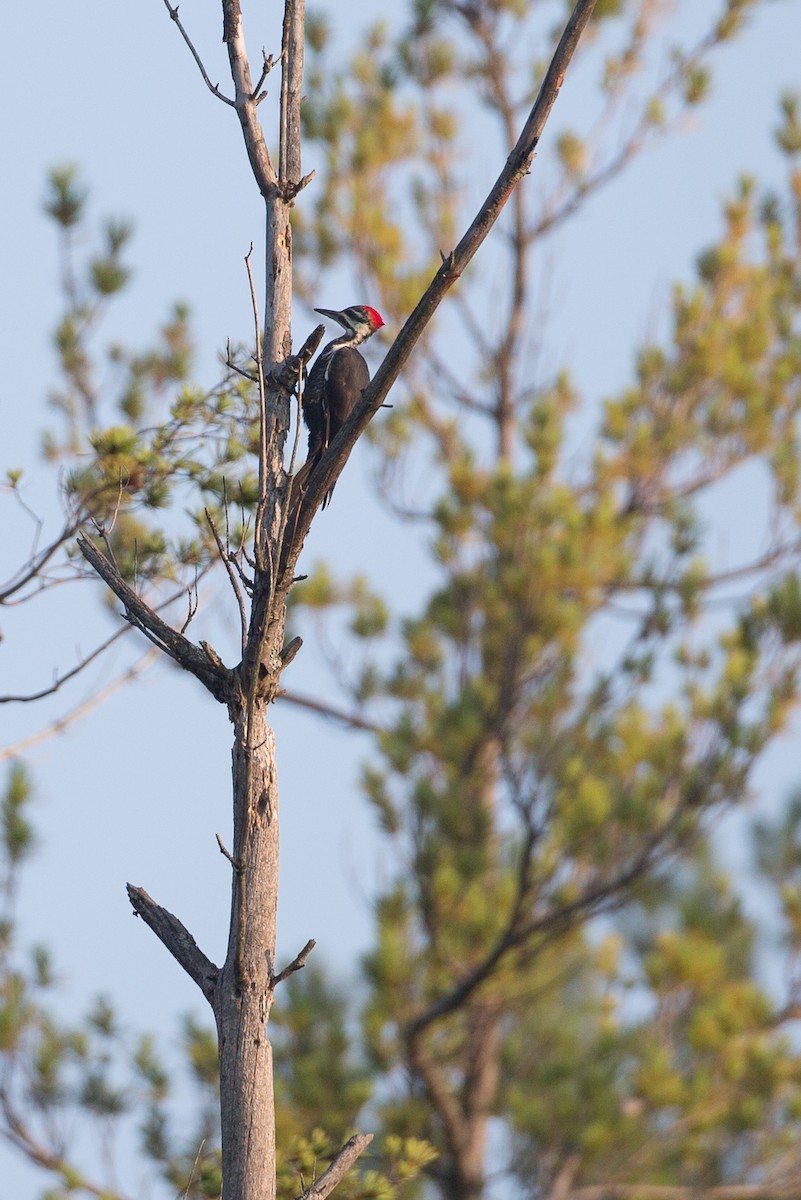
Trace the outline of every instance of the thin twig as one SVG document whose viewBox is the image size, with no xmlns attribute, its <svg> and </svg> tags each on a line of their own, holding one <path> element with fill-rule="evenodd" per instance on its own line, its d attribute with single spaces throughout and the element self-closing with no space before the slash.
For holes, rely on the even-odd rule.
<svg viewBox="0 0 801 1200">
<path fill-rule="evenodd" d="M 231 107 L 235 107 L 234 101 L 222 93 L 219 89 L 219 85 L 212 84 L 201 59 L 178 15 L 179 6 L 172 7 L 168 0 L 163 0 L 171 18 L 176 25 L 191 53 L 209 90 L 220 100 Z"/>
<path fill-rule="evenodd" d="M 253 383 L 258 383 L 258 376 L 239 367 L 232 358 L 231 349 L 230 336 L 227 340 L 226 362 L 226 366 L 242 377 Z"/>
<path fill-rule="evenodd" d="M 254 531 L 254 553 L 260 570 L 264 570 L 263 541 L 263 524 L 266 496 L 267 466 L 267 413 L 266 390 L 263 366 L 262 335 L 255 285 L 250 261 L 253 251 L 252 241 L 245 261 L 249 283 L 255 331 L 260 411 L 258 501 L 256 523 Z"/>
<path fill-rule="evenodd" d="M 194 1176 L 196 1170 L 204 1147 L 206 1139 L 205 1138 L 201 1140 L 187 1183 L 186 1187 L 184 1190 L 182 1200 L 187 1200 Z"/>
<path fill-rule="evenodd" d="M 228 861 L 237 873 L 241 873 L 242 868 L 241 864 L 226 848 L 221 839 L 219 834 L 215 834 L 215 836 L 219 849 L 222 854 Z"/>
<path fill-rule="evenodd" d="M 22 703 L 36 701 L 54 693 L 113 645 L 118 639 L 129 633 L 134 626 L 129 624 L 120 628 L 73 668 L 63 675 L 56 678 L 51 686 L 34 694 L 0 696 L 0 704 L 13 702 Z M 75 716 L 70 714 L 53 723 L 51 727 L 52 732 L 57 732 L 61 726 L 65 727 L 83 711 L 89 711 L 95 704 L 97 695 L 106 695 L 105 691 L 92 696 L 92 702 L 74 709 Z M 183 595 L 185 589 L 181 588 L 156 606 L 154 611 L 159 612 L 167 608 Z M 137 672 L 137 664 L 119 677 L 119 682 L 132 678 Z M 43 739 L 38 735 L 17 745 L 31 745 Z M 144 665 L 145 661 L 150 661 L 150 652 L 140 660 L 140 665 Z M 108 694 L 115 689 L 116 685 L 109 685 Z M 0 750 L 0 757 L 5 753 Z"/>
<path fill-rule="evenodd" d="M 69 518 L 59 534 L 40 552 L 32 554 L 24 565 L 0 587 L 0 604 L 7 605 L 11 598 L 34 579 L 40 577 L 42 570 L 67 540 L 72 537 L 86 517 L 86 511 L 82 511 Z M 41 533 L 38 529 L 34 539 L 37 544 Z"/>
<path fill-rule="evenodd" d="M 95 691 L 85 700 L 71 709 L 63 716 L 53 721 L 49 725 L 26 738 L 0 749 L 0 761 L 6 761 L 17 757 L 26 751 L 46 740 L 61 733 L 101 704 L 122 686 L 136 678 L 155 661 L 158 655 L 158 650 L 154 647 L 147 651 L 136 663 L 118 676 L 103 688 Z M 124 626 L 116 635 L 129 633 L 133 626 Z"/>
<path fill-rule="evenodd" d="M 180 629 L 180 633 L 184 634 L 194 618 L 197 612 L 199 602 L 197 590 L 197 577 L 193 586 L 189 587 L 187 591 L 188 607 L 187 616 Z"/>
<path fill-rule="evenodd" d="M 208 508 L 204 508 L 205 515 L 215 541 L 220 558 L 224 565 L 237 601 L 240 615 L 241 631 L 241 647 L 243 655 L 245 650 L 247 637 L 247 619 L 244 598 L 233 568 L 230 555 L 224 548 L 213 520 Z"/>
<path fill-rule="evenodd" d="M 284 968 L 279 974 L 271 976 L 271 988 L 275 988 L 279 984 L 304 967 L 307 959 L 316 945 L 315 939 L 309 939 L 293 961 Z"/>
<path fill-rule="evenodd" d="M 249 525 L 249 517 L 247 522 L 242 511 L 241 528 L 239 545 L 232 555 L 230 551 L 229 506 L 227 495 L 227 484 L 223 477 L 223 508 L 225 516 L 226 546 L 226 552 L 229 556 L 229 560 L 235 568 L 241 582 L 249 596 L 253 595 L 254 581 L 245 573 L 240 560 L 243 554 L 244 546 Z"/>
<path fill-rule="evenodd" d="M 302 424 L 303 375 L 304 365 L 301 361 L 298 366 L 297 395 L 297 406 L 296 427 L 288 473 L 290 480 L 293 475 L 296 461 Z"/>
<path fill-rule="evenodd" d="M 273 55 L 268 56 L 263 48 L 263 67 L 261 75 L 251 94 L 251 99 L 257 106 L 267 94 L 266 92 L 260 92 L 270 72 L 277 63 Z"/>
<path fill-rule="evenodd" d="M 50 686 L 34 693 L 24 694 L 10 694 L 0 696 L 0 704 L 11 703 L 23 703 L 34 702 L 57 692 L 64 684 L 77 675 L 121 637 L 129 631 L 128 626 L 119 629 L 76 665 L 62 675 L 58 676 Z"/>
<path fill-rule="evenodd" d="M 279 528 L 275 544 L 275 561 L 281 562 L 289 515 L 293 505 L 293 478 L 299 443 L 301 427 L 303 388 L 303 375 L 305 367 L 305 361 L 299 357 L 297 367 L 297 412 L 295 433 L 287 477 L 287 485 L 285 490 Z M 272 606 L 278 581 L 278 572 L 274 570 L 271 572 L 269 604 Z M 314 334 L 305 342 L 303 350 L 314 340 Z"/>
<path fill-rule="evenodd" d="M 286 702 L 308 710 L 352 729 L 375 733 L 385 732 L 380 725 L 357 713 L 347 711 L 321 701 L 315 698 L 292 691 L 280 691 L 278 698 Z"/>
<path fill-rule="evenodd" d="M 120 575 L 121 573 L 113 549 L 111 545 L 105 523 L 93 517 L 92 523 L 98 535 L 102 541 L 106 549 L 108 559 Z M 136 587 L 136 566 L 134 572 L 134 584 Z"/>
</svg>

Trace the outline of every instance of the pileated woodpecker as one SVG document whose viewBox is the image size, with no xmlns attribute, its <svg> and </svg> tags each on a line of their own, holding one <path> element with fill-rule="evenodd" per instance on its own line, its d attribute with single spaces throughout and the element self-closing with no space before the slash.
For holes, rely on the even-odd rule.
<svg viewBox="0 0 801 1200">
<path fill-rule="evenodd" d="M 315 361 L 309 374 L 302 400 L 303 416 L 309 432 L 307 460 L 295 477 L 294 486 L 300 491 L 305 485 L 307 478 L 347 419 L 370 380 L 369 368 L 357 347 L 385 324 L 379 313 L 369 306 L 352 306 L 340 311 L 317 309 L 313 310 L 335 321 L 345 329 L 344 334 L 326 344 Z M 332 484 L 323 501 L 323 508 L 329 503 L 334 489 Z"/>
</svg>

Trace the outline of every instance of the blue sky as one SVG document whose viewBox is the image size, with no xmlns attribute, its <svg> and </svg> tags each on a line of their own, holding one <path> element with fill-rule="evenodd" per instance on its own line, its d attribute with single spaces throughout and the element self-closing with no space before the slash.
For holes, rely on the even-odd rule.
<svg viewBox="0 0 801 1200">
<path fill-rule="evenodd" d="M 90 187 L 92 216 L 121 215 L 134 220 L 133 283 L 112 316 L 108 334 L 145 346 L 173 299 L 190 302 L 202 373 L 213 380 L 215 355 L 227 336 L 248 337 L 251 319 L 242 261 L 250 241 L 261 242 L 261 213 L 232 111 L 210 97 L 159 0 L 128 4 L 85 0 L 78 6 L 43 0 L 27 9 L 0 50 L 5 100 L 0 140 L 4 182 L 0 230 L 2 467 L 26 464 L 33 507 L 55 521 L 52 477 L 35 457 L 55 371 L 49 336 L 58 313 L 56 240 L 41 210 L 46 171 L 56 163 L 74 162 Z M 129 1023 L 174 1037 L 176 1013 L 204 1008 L 193 987 L 141 923 L 132 922 L 123 884 L 136 882 L 184 920 L 210 958 L 223 957 L 230 879 L 213 837 L 228 832 L 230 741 L 226 715 L 189 680 L 162 665 L 65 734 L 31 752 L 40 850 L 20 899 L 25 935 L 49 943 L 65 986 L 65 1011 L 77 1011 L 98 991 L 109 993 Z M 569 364 L 579 383 L 597 399 L 625 381 L 633 347 L 659 325 L 673 280 L 689 278 L 693 257 L 719 230 L 719 205 L 742 170 L 779 182 L 782 167 L 771 141 L 780 89 L 801 86 L 801 2 L 776 0 L 761 9 L 746 35 L 716 57 L 714 93 L 687 132 L 651 153 L 589 205 L 549 249 L 543 268 L 550 272 L 547 359 Z M 370 896 L 391 865 L 355 786 L 368 741 L 280 705 L 275 711 L 282 799 L 281 954 L 290 959 L 310 936 L 317 938 L 320 958 L 347 974 L 371 936 Z M 421 552 L 369 504 L 367 454 L 358 450 L 307 546 L 307 561 L 332 552 L 411 604 L 408 582 Z M 0 691 L 20 677 L 39 687 L 114 621 L 100 606 L 100 587 L 57 590 L 42 608 L 0 613 Z M 0 746 L 24 736 L 109 678 L 105 668 L 44 707 L 0 708 Z M 212 78 L 226 78 L 217 5 L 184 0 L 180 14 L 203 51 Z M 244 5 L 251 53 L 278 48 L 277 3 L 260 26 L 260 7 Z M 31 534 L 3 496 L 2 575 Z M 591 97 L 568 77 L 554 116 L 580 129 Z M 768 798 L 791 780 L 787 749 L 776 751 L 760 771 Z M 294 663 L 286 684 L 308 692 L 323 680 L 311 649 Z M 690 23 L 719 8 L 709 0 L 678 4 L 680 21 Z M 321 303 L 336 307 L 368 298 L 327 292 Z M 356 513 L 367 513 L 366 536 L 345 535 Z M 397 16 L 398 6 L 378 1 L 369 16 Z M 345 8 L 327 1 L 321 6 L 334 23 Z M 486 245 L 474 269 L 485 269 L 491 249 Z M 215 603 L 223 614 L 229 601 L 221 589 Z"/>
</svg>

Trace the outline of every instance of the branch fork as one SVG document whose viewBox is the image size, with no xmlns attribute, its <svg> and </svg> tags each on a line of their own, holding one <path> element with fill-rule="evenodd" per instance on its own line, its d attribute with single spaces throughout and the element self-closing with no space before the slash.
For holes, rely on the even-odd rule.
<svg viewBox="0 0 801 1200">
<path fill-rule="evenodd" d="M 199 647 L 162 619 L 124 580 L 116 567 L 85 534 L 80 533 L 77 540 L 78 548 L 85 559 L 122 603 L 126 619 L 138 628 L 160 649 L 199 680 L 216 699 L 227 704 L 234 690 L 234 673 L 225 667 L 218 655 L 206 644 Z"/>
<path fill-rule="evenodd" d="M 180 920 L 153 900 L 144 889 L 128 883 L 127 892 L 135 915 L 141 917 L 196 984 L 214 1009 L 219 969 L 200 949 L 192 936 Z"/>
<path fill-rule="evenodd" d="M 304 967 L 308 957 L 316 945 L 315 939 L 309 939 L 293 961 L 289 964 L 278 974 L 271 975 L 270 985 L 272 990 L 279 984 Z"/>
</svg>

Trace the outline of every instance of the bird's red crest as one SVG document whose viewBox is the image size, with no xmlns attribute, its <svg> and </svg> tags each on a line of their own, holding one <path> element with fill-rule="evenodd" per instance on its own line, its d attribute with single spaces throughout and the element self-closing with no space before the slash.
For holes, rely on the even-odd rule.
<svg viewBox="0 0 801 1200">
<path fill-rule="evenodd" d="M 369 306 L 364 306 L 364 310 L 367 315 L 373 330 L 377 330 L 386 324 L 377 310 Z"/>
</svg>

